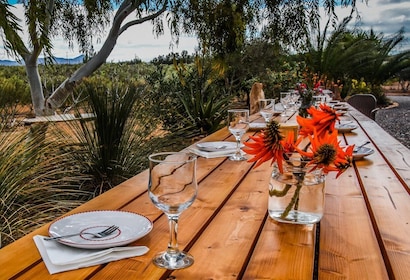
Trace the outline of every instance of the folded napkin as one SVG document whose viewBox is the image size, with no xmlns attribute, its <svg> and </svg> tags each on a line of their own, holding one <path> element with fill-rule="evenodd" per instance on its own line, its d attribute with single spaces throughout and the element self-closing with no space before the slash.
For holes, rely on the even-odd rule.
<svg viewBox="0 0 410 280">
<path fill-rule="evenodd" d="M 33 238 L 36 245 L 48 270 L 50 274 L 53 274 L 65 271 L 92 266 L 109 262 L 126 258 L 143 255 L 149 251 L 149 247 L 143 246 L 115 247 L 102 250 L 83 249 L 70 247 L 62 244 L 56 241 L 44 241 L 44 236 L 36 235 Z"/>
<path fill-rule="evenodd" d="M 197 155 L 202 157 L 209 158 L 226 157 L 236 153 L 236 149 L 223 149 L 219 151 L 204 151 L 196 148 L 190 147 L 189 150 L 193 153 Z"/>
</svg>

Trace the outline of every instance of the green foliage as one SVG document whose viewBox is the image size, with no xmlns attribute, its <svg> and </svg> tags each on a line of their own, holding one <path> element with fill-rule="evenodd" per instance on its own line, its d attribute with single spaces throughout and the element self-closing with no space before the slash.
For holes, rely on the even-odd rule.
<svg viewBox="0 0 410 280">
<path fill-rule="evenodd" d="M 147 99 L 142 87 L 138 87 L 134 84 L 128 84 L 119 82 L 107 83 L 107 80 L 95 79 L 87 80 L 79 89 L 88 97 L 89 109 L 95 116 L 95 120 L 82 119 L 79 123 L 70 121 L 69 126 L 75 136 L 76 144 L 70 147 L 76 150 L 75 162 L 82 168 L 84 174 L 88 174 L 94 178 L 93 182 L 89 186 L 95 194 L 99 194 L 133 176 L 146 167 L 146 157 L 154 147 L 149 145 L 148 141 L 159 123 L 148 113 L 150 104 L 146 102 Z"/>
<path fill-rule="evenodd" d="M 217 130 L 226 116 L 226 111 L 231 99 L 231 95 L 225 91 L 224 85 L 222 80 L 217 78 L 210 62 L 200 58 L 196 58 L 194 65 L 174 64 L 175 70 L 170 73 L 166 76 L 166 69 L 161 68 L 149 79 L 152 85 L 156 85 L 156 87 L 152 87 L 152 97 L 157 100 L 158 116 L 161 120 L 165 129 L 176 135 L 185 137 L 186 138 L 209 134 Z"/>
<path fill-rule="evenodd" d="M 371 30 L 368 32 L 357 30 L 352 31 L 347 29 L 347 25 L 352 18 L 346 18 L 331 35 L 327 40 L 326 28 L 323 34 L 317 38 L 317 45 L 311 44 L 309 52 L 306 56 L 311 75 L 316 75 L 323 80 L 327 80 L 327 84 L 336 83 L 343 85 L 342 96 L 344 98 L 349 94 L 356 93 L 357 89 L 352 87 L 352 79 L 365 82 L 372 92 L 377 98 L 379 103 L 385 99 L 380 92 L 380 86 L 390 79 L 401 73 L 405 69 L 410 68 L 410 51 L 406 51 L 398 53 L 393 53 L 394 48 L 404 39 L 402 30 L 393 36 L 389 38 L 384 37 L 383 34 L 376 34 Z"/>
<path fill-rule="evenodd" d="M 24 67 L 16 66 L 10 66 L 8 67 L 0 67 L 0 107 L 5 106 L 10 106 L 17 103 L 24 104 L 31 104 L 31 99 L 29 86 L 27 81 Z"/>
<path fill-rule="evenodd" d="M 371 88 L 368 86 L 367 85 L 363 78 L 359 81 L 355 79 L 352 79 L 351 92 L 352 96 L 354 94 L 369 93 L 371 92 Z"/>
</svg>

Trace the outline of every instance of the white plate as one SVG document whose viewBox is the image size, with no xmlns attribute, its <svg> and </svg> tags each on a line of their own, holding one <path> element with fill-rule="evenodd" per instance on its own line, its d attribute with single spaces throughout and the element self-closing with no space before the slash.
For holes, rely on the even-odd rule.
<svg viewBox="0 0 410 280">
<path fill-rule="evenodd" d="M 199 150 L 209 152 L 213 152 L 231 150 L 235 150 L 236 148 L 236 143 L 234 142 L 217 141 L 215 142 L 207 142 L 197 143 L 196 145 Z"/>
<path fill-rule="evenodd" d="M 374 150 L 370 148 L 366 147 L 361 147 L 357 152 L 353 152 L 353 158 L 356 159 L 361 159 L 365 157 L 366 156 L 370 155 L 374 153 Z"/>
<path fill-rule="evenodd" d="M 356 124 L 336 124 L 335 128 L 341 133 L 345 133 L 350 132 L 358 127 Z"/>
<path fill-rule="evenodd" d="M 93 211 L 78 213 L 64 217 L 52 223 L 49 228 L 49 235 L 53 237 L 58 236 L 84 232 L 90 232 L 94 233 L 99 232 L 112 225 L 116 225 L 120 228 L 109 236 L 102 238 L 94 238 L 88 234 L 81 234 L 77 236 L 58 239 L 60 243 L 73 247 L 91 249 L 99 249 L 120 246 L 128 244 L 141 238 L 147 234 L 152 230 L 153 226 L 152 222 L 144 216 L 135 213 L 124 211 L 118 211 L 105 210 L 101 211 Z"/>
<path fill-rule="evenodd" d="M 342 104 L 336 104 L 333 106 L 333 110 L 334 109 L 338 111 L 347 111 L 348 109 L 348 107 L 346 105 Z"/>
</svg>

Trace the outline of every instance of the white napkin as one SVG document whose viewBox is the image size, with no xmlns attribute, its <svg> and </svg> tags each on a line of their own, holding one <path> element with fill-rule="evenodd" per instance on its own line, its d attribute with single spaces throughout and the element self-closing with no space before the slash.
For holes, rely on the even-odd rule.
<svg viewBox="0 0 410 280">
<path fill-rule="evenodd" d="M 121 259 L 143 255 L 149 251 L 149 247 L 143 246 L 116 247 L 100 250 L 83 249 L 70 247 L 62 244 L 56 241 L 46 241 L 42 238 L 46 236 L 35 235 L 33 238 L 36 245 L 48 270 L 50 274 L 54 274 L 60 272 L 101 264 Z"/>
<path fill-rule="evenodd" d="M 209 151 L 205 151 L 192 147 L 190 147 L 189 150 L 193 153 L 197 155 L 202 157 L 209 158 L 225 157 L 235 154 L 236 149 L 224 149 L 220 151 L 215 151 L 211 152 Z"/>
</svg>

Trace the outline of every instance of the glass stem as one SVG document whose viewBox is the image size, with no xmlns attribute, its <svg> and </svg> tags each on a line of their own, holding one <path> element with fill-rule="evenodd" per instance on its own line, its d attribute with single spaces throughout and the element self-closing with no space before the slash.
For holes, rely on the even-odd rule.
<svg viewBox="0 0 410 280">
<path fill-rule="evenodd" d="M 241 137 L 236 137 L 236 145 L 237 143 L 236 148 L 236 155 L 237 157 L 241 157 L 240 149 L 240 145 Z"/>
<path fill-rule="evenodd" d="M 177 234 L 178 222 L 179 216 L 177 215 L 168 215 L 169 226 L 170 232 L 170 237 L 168 245 L 167 253 L 171 254 L 175 254 L 179 252 L 177 238 Z"/>
</svg>

